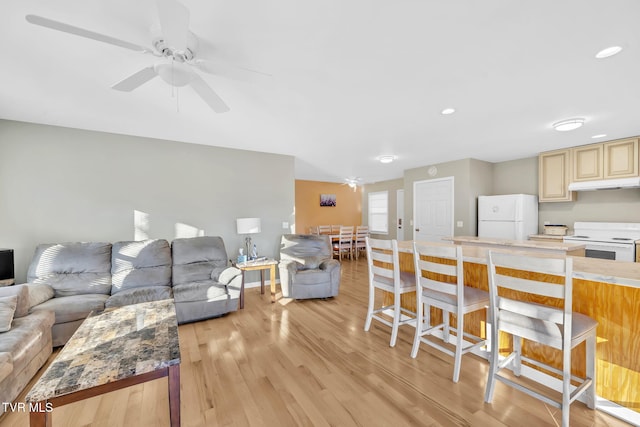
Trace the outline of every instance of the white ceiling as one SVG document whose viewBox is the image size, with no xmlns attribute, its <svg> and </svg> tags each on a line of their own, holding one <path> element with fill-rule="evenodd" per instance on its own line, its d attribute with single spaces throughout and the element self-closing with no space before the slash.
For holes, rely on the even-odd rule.
<svg viewBox="0 0 640 427">
<path fill-rule="evenodd" d="M 607 140 L 640 134 L 640 0 L 599 0 L 383 0 L 181 0 L 190 11 L 190 29 L 200 39 L 200 56 L 263 72 L 246 82 L 200 73 L 230 107 L 232 111 L 217 115 L 187 87 L 175 93 L 160 79 L 154 79 L 130 93 L 114 91 L 110 86 L 136 71 L 157 62 L 158 58 L 26 23 L 25 14 L 36 14 L 149 47 L 152 27 L 159 24 L 154 0 L 2 0 L 0 7 L 0 38 L 2 45 L 0 73 L 0 118 L 296 156 L 296 178 L 339 182 L 348 177 L 360 177 L 364 183 L 401 177 L 405 169 L 469 157 L 493 162 L 533 156 L 544 150 L 596 142 L 591 136 L 604 133 Z M 572 132 L 557 132 L 550 128 L 553 122 L 577 116 L 587 119 L 584 127 Z M 594 53 L 613 44 L 625 48 L 620 54 L 605 60 L 595 60 Z M 375 161 L 376 155 L 395 154 L 399 160 L 386 166 Z M 439 113 L 444 107 L 456 107 L 457 113 L 445 117 Z"/>
</svg>

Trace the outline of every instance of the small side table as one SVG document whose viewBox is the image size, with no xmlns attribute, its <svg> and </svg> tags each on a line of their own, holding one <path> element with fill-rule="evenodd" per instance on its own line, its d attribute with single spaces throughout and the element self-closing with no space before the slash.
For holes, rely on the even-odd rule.
<svg viewBox="0 0 640 427">
<path fill-rule="evenodd" d="M 261 294 L 264 294 L 265 281 L 264 274 L 265 270 L 270 269 L 271 302 L 275 304 L 276 286 L 276 266 L 279 261 L 272 259 L 265 259 L 267 260 L 255 261 L 249 261 L 235 264 L 237 265 L 234 266 L 242 271 L 242 280 L 240 298 L 240 309 L 244 309 L 244 297 L 245 275 L 245 271 L 254 271 L 259 270 L 261 277 Z"/>
</svg>

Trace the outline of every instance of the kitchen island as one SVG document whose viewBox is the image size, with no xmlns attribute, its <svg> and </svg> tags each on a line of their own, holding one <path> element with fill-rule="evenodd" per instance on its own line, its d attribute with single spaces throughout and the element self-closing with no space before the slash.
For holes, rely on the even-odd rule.
<svg viewBox="0 0 640 427">
<path fill-rule="evenodd" d="M 553 253 L 557 255 L 584 256 L 585 252 L 586 244 L 580 243 L 566 243 L 562 241 L 517 240 L 484 237 L 466 236 L 456 236 L 446 239 L 456 244 L 491 247 L 492 248 L 501 248 L 541 252 Z"/>
<path fill-rule="evenodd" d="M 636 263 L 605 260 L 574 256 L 573 310 L 592 317 L 599 323 L 597 333 L 596 388 L 598 396 L 640 414 L 640 264 Z M 526 253 L 528 248 L 514 245 L 497 248 L 463 244 L 464 270 L 465 285 L 488 290 L 487 255 L 489 250 L 507 251 L 513 253 Z M 559 351 L 528 342 L 522 347 L 525 353 L 560 367 L 561 355 Z M 486 313 L 482 311 L 465 315 L 465 331 L 484 338 Z M 412 241 L 399 242 L 401 268 L 406 271 L 414 272 Z M 584 344 L 573 350 L 573 372 L 578 375 L 584 375 Z M 415 294 L 404 294 L 402 298 L 402 306 L 415 312 Z M 499 348 L 505 352 L 512 346 L 509 338 L 505 336 L 500 339 Z M 432 322 L 436 323 L 442 320 L 440 311 L 432 308 Z M 385 305 L 393 300 L 393 294 L 385 294 Z"/>
</svg>

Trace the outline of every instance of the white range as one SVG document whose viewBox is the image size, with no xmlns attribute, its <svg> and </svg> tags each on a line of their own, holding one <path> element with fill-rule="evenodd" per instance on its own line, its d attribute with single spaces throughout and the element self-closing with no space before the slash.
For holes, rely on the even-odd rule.
<svg viewBox="0 0 640 427">
<path fill-rule="evenodd" d="M 640 239 L 640 223 L 619 223 L 597 222 L 574 222 L 574 235 L 564 237 L 564 242 L 577 243 L 586 243 L 586 257 L 598 258 L 632 262 L 635 261 L 635 242 Z"/>
</svg>

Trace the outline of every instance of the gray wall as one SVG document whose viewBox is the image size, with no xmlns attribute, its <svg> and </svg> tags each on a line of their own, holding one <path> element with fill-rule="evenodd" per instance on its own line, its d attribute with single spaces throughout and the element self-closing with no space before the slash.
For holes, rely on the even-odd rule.
<svg viewBox="0 0 640 427">
<path fill-rule="evenodd" d="M 244 238 L 235 232 L 235 219 L 239 217 L 261 217 L 263 232 L 253 237 L 260 255 L 277 256 L 283 220 L 294 225 L 294 161 L 293 157 L 73 129 L 0 120 L 0 246 L 15 249 L 17 283 L 25 280 L 27 267 L 36 245 L 40 243 L 71 241 L 111 241 L 156 238 L 172 239 L 200 235 L 219 235 L 223 237 L 230 257 L 235 257 Z"/>
<path fill-rule="evenodd" d="M 397 190 L 404 189 L 404 179 L 397 179 L 370 184 L 363 185 L 362 219 L 362 224 L 368 224 L 368 194 L 372 192 L 384 191 L 388 191 L 388 227 L 389 233 L 386 235 L 372 234 L 372 237 L 383 239 L 397 239 Z M 410 236 L 410 228 L 407 221 L 411 218 L 411 214 L 405 211 L 405 217 L 403 220 L 405 231 L 405 236 Z M 405 202 L 406 200 L 406 191 L 405 193 Z"/>
<path fill-rule="evenodd" d="M 405 188 L 405 211 L 410 220 L 413 216 L 413 188 L 414 182 L 454 176 L 454 235 L 475 235 L 477 228 L 477 196 L 492 193 L 492 164 L 474 159 L 464 159 L 435 165 L 438 172 L 433 176 L 429 176 L 428 172 L 429 166 L 405 170 L 404 176 Z M 458 220 L 463 222 L 463 227 L 457 227 Z"/>
<path fill-rule="evenodd" d="M 363 193 L 363 224 L 367 224 L 367 193 L 373 191 L 389 190 L 390 204 L 390 230 L 394 230 L 388 238 L 395 237 L 395 189 L 405 187 L 405 210 L 406 238 L 411 239 L 413 228 L 408 224 L 413 216 L 413 182 L 418 181 L 453 176 L 455 189 L 454 208 L 454 221 L 463 221 L 463 228 L 454 227 L 454 235 L 477 235 L 477 196 L 484 195 L 516 194 L 518 193 L 538 195 L 538 157 L 532 157 L 496 163 L 490 163 L 473 159 L 467 159 L 437 164 L 438 173 L 433 177 L 428 175 L 428 166 L 406 170 L 403 179 L 388 181 L 365 185 Z M 580 192 L 576 202 L 543 203 L 539 204 L 539 231 L 542 232 L 544 223 L 559 224 L 566 224 L 572 229 L 575 221 L 640 222 L 640 189 L 625 189 L 620 190 Z"/>
</svg>

